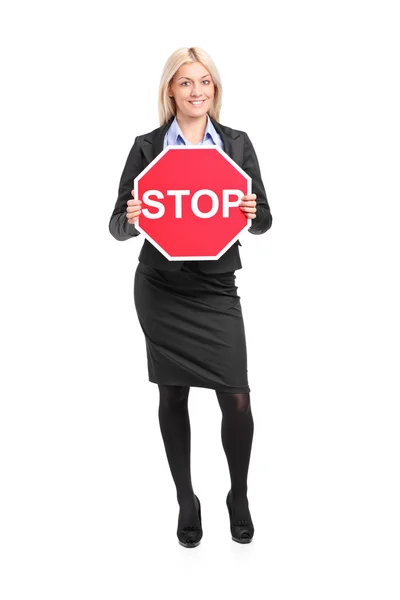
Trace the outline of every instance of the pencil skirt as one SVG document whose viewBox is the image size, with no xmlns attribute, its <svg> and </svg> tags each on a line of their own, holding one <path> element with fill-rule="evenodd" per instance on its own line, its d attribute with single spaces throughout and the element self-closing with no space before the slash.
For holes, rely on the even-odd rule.
<svg viewBox="0 0 400 600">
<path fill-rule="evenodd" d="M 139 322 L 145 338 L 149 381 L 158 384 L 207 388 L 229 393 L 250 392 L 248 382 L 246 337 L 241 305 L 235 282 L 236 276 L 234 272 L 211 274 L 201 272 L 195 261 L 186 261 L 180 271 L 162 271 L 139 261 L 134 278 L 134 301 Z"/>
</svg>

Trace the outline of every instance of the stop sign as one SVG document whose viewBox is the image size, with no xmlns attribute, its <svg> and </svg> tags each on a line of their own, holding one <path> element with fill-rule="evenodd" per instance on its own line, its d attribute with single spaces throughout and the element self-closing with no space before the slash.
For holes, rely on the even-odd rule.
<svg viewBox="0 0 400 600">
<path fill-rule="evenodd" d="M 251 224 L 251 219 L 246 217 L 239 207 L 242 197 L 251 193 L 251 179 L 219 146 L 179 146 L 169 145 L 134 179 L 134 198 L 142 200 L 141 213 L 134 226 L 169 260 L 181 260 L 218 259 L 236 240 L 241 232 Z"/>
</svg>

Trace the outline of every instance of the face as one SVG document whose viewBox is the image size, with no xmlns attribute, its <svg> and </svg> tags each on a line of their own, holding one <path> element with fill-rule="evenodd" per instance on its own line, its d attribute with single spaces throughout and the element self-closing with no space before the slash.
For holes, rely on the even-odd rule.
<svg viewBox="0 0 400 600">
<path fill-rule="evenodd" d="M 194 117 L 199 117 L 204 115 L 211 109 L 213 102 L 215 89 L 212 78 L 206 67 L 199 62 L 183 64 L 176 73 L 170 85 L 169 91 L 169 95 L 174 97 L 176 104 L 176 110 L 177 116 Z"/>
</svg>

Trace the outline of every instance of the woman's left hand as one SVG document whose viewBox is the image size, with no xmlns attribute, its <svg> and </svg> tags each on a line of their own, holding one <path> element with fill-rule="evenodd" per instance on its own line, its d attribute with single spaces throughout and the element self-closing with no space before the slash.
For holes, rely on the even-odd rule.
<svg viewBox="0 0 400 600">
<path fill-rule="evenodd" d="M 256 198 L 257 198 L 256 194 L 252 194 L 244 196 L 243 197 L 240 205 L 240 209 L 244 212 L 246 217 L 249 218 L 255 218 L 256 216 Z"/>
</svg>

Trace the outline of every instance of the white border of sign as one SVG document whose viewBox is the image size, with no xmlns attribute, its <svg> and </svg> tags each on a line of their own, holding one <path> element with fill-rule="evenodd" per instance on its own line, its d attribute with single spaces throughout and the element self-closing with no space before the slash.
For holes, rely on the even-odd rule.
<svg viewBox="0 0 400 600">
<path fill-rule="evenodd" d="M 138 190 L 137 188 L 139 180 L 168 152 L 172 150 L 206 150 L 216 150 L 238 171 L 244 176 L 247 181 L 247 195 L 251 194 L 251 186 L 252 182 L 251 178 L 240 166 L 236 164 L 228 154 L 216 145 L 193 145 L 189 146 L 185 145 L 168 145 L 134 180 L 134 198 L 138 199 Z M 236 241 L 244 229 L 251 226 L 252 219 L 248 217 L 247 222 L 235 237 L 219 252 L 217 256 L 206 256 L 188 257 L 182 256 L 176 257 L 172 257 L 141 228 L 139 223 L 140 216 L 135 224 L 135 228 L 142 233 L 147 240 L 153 245 L 170 261 L 209 260 L 218 260 Z"/>
</svg>

